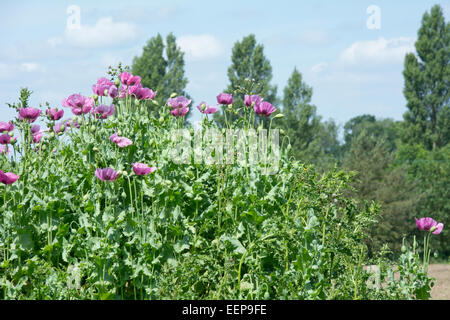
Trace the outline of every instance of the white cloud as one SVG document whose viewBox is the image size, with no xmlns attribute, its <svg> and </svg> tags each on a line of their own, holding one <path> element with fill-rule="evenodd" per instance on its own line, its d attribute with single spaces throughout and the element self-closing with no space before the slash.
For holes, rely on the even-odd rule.
<svg viewBox="0 0 450 320">
<path fill-rule="evenodd" d="M 329 63 L 323 62 L 322 62 L 318 64 L 313 66 L 311 69 L 312 72 L 315 73 L 319 73 L 323 71 L 327 68 L 328 64 Z"/>
<path fill-rule="evenodd" d="M 7 63 L 9 64 L 4 63 L 0 63 L 0 78 L 11 78 L 17 76 L 21 73 L 27 73 L 44 72 L 45 68 L 39 64 L 34 62 L 26 62 L 22 63 L 18 63 L 20 64 L 14 63 L 15 64 Z"/>
<path fill-rule="evenodd" d="M 64 41 L 73 46 L 80 47 L 101 47 L 113 45 L 135 38 L 137 29 L 136 25 L 132 23 L 122 22 L 114 22 L 111 17 L 103 17 L 98 20 L 94 26 L 82 26 L 76 29 L 72 28 L 66 29 Z M 61 38 L 52 38 L 48 40 L 49 44 L 54 46 L 62 43 Z"/>
<path fill-rule="evenodd" d="M 414 45 L 415 39 L 403 37 L 388 39 L 382 37 L 378 39 L 370 41 L 359 41 L 352 44 L 351 46 L 347 48 L 341 53 L 340 60 L 346 64 L 354 65 L 365 64 L 395 63 L 402 62 L 407 52 L 414 52 Z"/>
<path fill-rule="evenodd" d="M 213 36 L 209 34 L 202 34 L 200 35 L 188 35 L 182 36 L 177 39 L 177 43 L 181 50 L 185 52 L 187 60 L 202 60 L 216 57 L 220 55 L 223 51 L 221 43 Z"/>
</svg>

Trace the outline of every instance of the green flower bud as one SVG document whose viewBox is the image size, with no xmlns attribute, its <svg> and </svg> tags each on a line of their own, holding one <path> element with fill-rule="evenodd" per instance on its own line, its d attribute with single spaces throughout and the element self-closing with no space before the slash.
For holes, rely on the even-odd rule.
<svg viewBox="0 0 450 320">
<path fill-rule="evenodd" d="M 231 112 L 233 105 L 231 104 L 228 105 L 228 110 L 230 110 Z"/>
<path fill-rule="evenodd" d="M 99 152 L 99 149 L 96 147 L 94 147 L 93 150 L 95 152 Z"/>
<path fill-rule="evenodd" d="M 126 193 L 124 192 L 122 192 L 121 196 L 124 198 L 126 198 Z"/>
<path fill-rule="evenodd" d="M 177 96 L 177 92 L 176 94 L 175 92 L 171 94 L 170 97 L 171 98 L 173 98 Z"/>
<path fill-rule="evenodd" d="M 104 95 L 107 96 L 108 94 L 108 89 L 105 89 L 104 91 Z"/>
<path fill-rule="evenodd" d="M 120 171 L 123 175 L 123 176 L 127 177 L 128 176 L 128 172 L 126 171 Z"/>
<path fill-rule="evenodd" d="M 16 138 L 12 138 L 10 141 L 10 144 L 15 145 L 17 143 L 17 139 Z"/>
<path fill-rule="evenodd" d="M 161 116 L 159 119 L 159 123 L 163 123 L 164 121 L 164 117 Z"/>
<path fill-rule="evenodd" d="M 435 231 L 436 230 L 436 226 L 433 226 L 430 230 L 431 233 Z"/>
<path fill-rule="evenodd" d="M 12 131 L 7 134 L 11 137 L 13 137 L 14 133 Z"/>
<path fill-rule="evenodd" d="M 401 252 L 404 253 L 407 251 L 406 246 L 403 245 L 401 248 Z"/>
<path fill-rule="evenodd" d="M 49 134 L 49 138 L 54 138 L 55 136 L 54 132 L 52 132 Z"/>
<path fill-rule="evenodd" d="M 93 95 L 94 102 L 95 100 L 97 103 L 98 99 L 98 95 Z M 106 91 L 106 90 L 105 89 L 105 91 Z"/>
<path fill-rule="evenodd" d="M 120 79 L 116 79 L 114 83 L 117 88 L 120 86 Z"/>
</svg>

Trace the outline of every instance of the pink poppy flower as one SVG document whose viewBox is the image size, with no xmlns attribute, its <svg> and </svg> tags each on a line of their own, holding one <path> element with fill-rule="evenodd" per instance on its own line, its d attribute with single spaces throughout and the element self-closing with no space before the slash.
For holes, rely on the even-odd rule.
<svg viewBox="0 0 450 320">
<path fill-rule="evenodd" d="M 225 105 L 229 105 L 233 103 L 234 101 L 232 94 L 222 93 L 220 93 L 217 97 L 217 102 L 220 104 Z"/>
<path fill-rule="evenodd" d="M 94 106 L 94 99 L 92 98 L 85 97 L 79 94 L 72 94 L 72 95 L 68 97 L 69 98 L 63 100 L 62 105 L 66 107 L 70 107 L 73 113 L 78 116 L 78 115 L 85 114 L 89 113 Z"/>
<path fill-rule="evenodd" d="M 186 115 L 188 113 L 189 109 L 190 108 L 176 108 L 172 110 L 171 109 L 171 114 L 174 116 L 178 117 L 182 117 Z"/>
<path fill-rule="evenodd" d="M 416 224 L 419 230 L 432 232 L 434 234 L 440 234 L 443 229 L 443 223 L 438 223 L 433 219 L 429 217 L 425 217 L 419 219 L 415 218 Z"/>
<path fill-rule="evenodd" d="M 102 104 L 92 109 L 92 114 L 99 118 L 105 119 L 114 114 L 115 110 L 114 104 L 109 105 L 111 106 L 104 105 Z"/>
<path fill-rule="evenodd" d="M 119 175 L 120 174 L 113 169 L 108 167 L 109 168 L 100 169 L 102 168 L 97 168 L 95 172 L 95 176 L 99 179 L 103 181 L 112 181 L 116 180 Z"/>
<path fill-rule="evenodd" d="M 142 163 L 132 163 L 132 168 L 136 175 L 146 175 L 155 171 L 156 169 L 156 167 L 150 167 L 146 164 Z"/>
<path fill-rule="evenodd" d="M 200 112 L 206 114 L 212 114 L 218 111 L 219 110 L 215 107 L 213 106 L 209 106 L 205 103 L 207 102 L 201 102 L 197 107 Z"/>
<path fill-rule="evenodd" d="M 10 122 L 0 122 L 0 133 L 6 132 L 4 131 L 10 132 L 14 130 L 14 124 L 13 124 Z"/>
<path fill-rule="evenodd" d="M 132 141 L 129 139 L 125 137 L 119 137 L 117 133 L 114 133 L 114 134 L 110 136 L 110 140 L 114 143 L 118 145 L 118 146 L 122 148 L 128 146 L 132 144 Z"/>
<path fill-rule="evenodd" d="M 137 99 L 142 100 L 151 100 L 155 98 L 156 94 L 156 92 L 153 92 L 151 89 L 147 88 L 137 87 L 133 92 L 129 92 L 129 93 L 134 95 Z M 134 87 L 130 87 L 130 89 L 132 88 Z"/>
<path fill-rule="evenodd" d="M 119 76 L 122 83 L 123 84 L 126 86 L 133 86 L 141 82 L 141 77 L 139 76 L 134 76 L 131 74 L 127 72 L 124 72 Z"/>
<path fill-rule="evenodd" d="M 172 107 L 172 108 L 179 109 L 187 108 L 187 107 L 192 101 L 189 99 L 183 96 L 176 96 L 178 97 L 168 99 L 168 105 Z"/>
<path fill-rule="evenodd" d="M 41 115 L 41 111 L 37 109 L 30 107 L 26 107 L 28 108 L 19 108 L 19 120 L 23 120 L 25 119 L 32 123 L 33 122 Z"/>
<path fill-rule="evenodd" d="M 7 185 L 10 185 L 16 181 L 21 177 L 19 176 L 9 172 L 6 172 L 6 173 L 1 170 L 0 171 L 0 182 Z"/>
<path fill-rule="evenodd" d="M 259 104 L 255 104 L 254 109 L 254 110 L 258 115 L 263 116 L 268 116 L 277 110 L 273 107 L 273 105 L 268 102 L 264 101 Z"/>
<path fill-rule="evenodd" d="M 99 96 L 105 96 L 105 91 L 107 91 L 109 93 L 110 88 L 115 84 L 107 79 L 107 78 L 102 77 L 97 80 L 97 83 L 92 86 L 93 93 Z"/>
<path fill-rule="evenodd" d="M 0 137 L 0 143 L 1 145 L 5 145 L 10 143 L 11 138 L 9 134 L 1 134 Z"/>
<path fill-rule="evenodd" d="M 60 120 L 63 116 L 64 114 L 64 110 L 59 110 L 56 108 L 52 108 L 54 109 L 47 109 L 46 112 L 49 118 L 54 121 Z"/>
<path fill-rule="evenodd" d="M 258 105 L 262 102 L 262 98 L 258 95 L 254 95 L 248 96 L 250 95 L 245 95 L 245 97 L 244 101 L 246 106 L 251 107 L 254 102 L 254 106 L 257 105 Z"/>
<path fill-rule="evenodd" d="M 112 98 L 116 98 L 118 94 L 118 90 L 116 86 L 114 85 L 112 85 L 108 90 L 108 95 Z"/>
</svg>

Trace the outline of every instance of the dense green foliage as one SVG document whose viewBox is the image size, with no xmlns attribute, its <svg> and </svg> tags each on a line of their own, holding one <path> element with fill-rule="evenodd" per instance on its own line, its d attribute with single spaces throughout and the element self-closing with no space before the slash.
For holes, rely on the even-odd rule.
<svg viewBox="0 0 450 320">
<path fill-rule="evenodd" d="M 185 164 L 173 163 L 173 150 L 177 143 L 173 130 L 183 125 L 179 119 L 170 115 L 168 106 L 129 97 L 115 100 L 116 114 L 105 120 L 93 118 L 90 114 L 78 119 L 81 125 L 56 136 L 50 134 L 31 149 L 24 143 L 13 147 L 22 157 L 0 157 L 2 170 L 19 174 L 21 178 L 11 185 L 5 185 L 1 202 L 0 247 L 0 297 L 7 299 L 329 299 L 394 299 L 427 298 L 431 281 L 421 267 L 417 253 L 401 261 L 402 281 L 381 278 L 388 286 L 373 290 L 370 286 L 371 273 L 364 270 L 363 266 L 370 262 L 364 241 L 379 209 L 375 203 L 362 205 L 345 195 L 353 176 L 336 169 L 320 176 L 312 167 L 288 158 L 289 145 L 282 147 L 278 173 L 271 175 L 264 174 L 264 164 L 248 165 L 195 163 L 192 158 Z M 94 175 L 95 169 L 108 166 L 123 172 L 116 181 L 101 181 Z M 144 162 L 158 167 L 154 173 L 144 176 L 133 174 L 131 167 L 132 162 Z M 132 140 L 133 144 L 120 148 L 108 138 L 114 131 Z M 16 120 L 15 124 L 27 142 L 30 132 L 28 123 Z M 229 128 L 251 128 L 251 123 L 229 122 Z M 15 108 L 26 106 L 28 93 L 25 89 L 20 103 L 11 106 Z M 202 128 L 216 128 L 215 124 L 204 117 Z M 208 139 L 204 139 L 203 150 L 207 150 Z M 383 270 L 389 267 L 379 260 Z"/>
</svg>

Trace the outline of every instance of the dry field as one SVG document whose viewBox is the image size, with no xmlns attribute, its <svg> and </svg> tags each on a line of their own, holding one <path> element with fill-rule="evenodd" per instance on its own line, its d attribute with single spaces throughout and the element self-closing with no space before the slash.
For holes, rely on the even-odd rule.
<svg viewBox="0 0 450 320">
<path fill-rule="evenodd" d="M 432 288 L 431 295 L 433 300 L 450 300 L 450 264 L 431 264 L 428 269 L 429 275 L 433 276 L 436 280 L 435 286 Z"/>
</svg>

